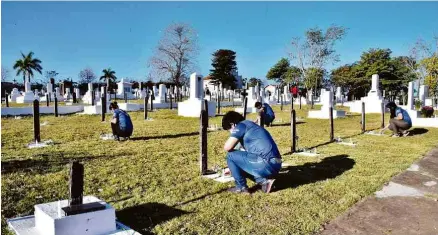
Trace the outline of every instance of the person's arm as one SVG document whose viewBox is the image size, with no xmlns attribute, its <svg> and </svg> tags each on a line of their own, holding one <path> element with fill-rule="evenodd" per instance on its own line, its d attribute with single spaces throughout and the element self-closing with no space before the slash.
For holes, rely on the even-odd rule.
<svg viewBox="0 0 438 235">
<path fill-rule="evenodd" d="M 116 124 L 117 124 L 117 114 L 115 111 L 114 114 L 111 120 L 111 123 Z"/>
<path fill-rule="evenodd" d="M 380 132 L 380 134 L 384 134 L 382 133 L 389 128 L 390 124 L 389 124 L 383 128 Z"/>
<path fill-rule="evenodd" d="M 229 139 L 225 142 L 224 149 L 224 150 L 228 152 L 233 151 L 235 147 L 239 141 L 237 138 L 233 137 L 229 137 Z"/>
<path fill-rule="evenodd" d="M 404 119 L 403 118 L 403 114 L 400 112 L 395 118 L 395 119 L 400 120 Z"/>
<path fill-rule="evenodd" d="M 261 116 L 262 114 L 263 116 L 264 110 L 263 106 L 259 111 L 257 117 L 254 121 L 254 123 L 258 124 L 260 120 Z"/>
</svg>

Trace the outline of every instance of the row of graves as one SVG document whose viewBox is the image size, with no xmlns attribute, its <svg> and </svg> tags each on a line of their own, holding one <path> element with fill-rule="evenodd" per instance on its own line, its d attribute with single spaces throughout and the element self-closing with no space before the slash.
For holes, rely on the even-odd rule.
<svg viewBox="0 0 438 235">
<path fill-rule="evenodd" d="M 9 227 L 17 234 L 23 235 L 36 234 L 62 235 L 67 234 L 88 234 L 92 235 L 105 234 L 119 235 L 124 234 L 139 234 L 117 220 L 114 207 L 93 195 L 83 195 L 84 177 L 84 170 L 83 165 L 77 162 L 72 162 L 68 187 L 70 195 L 67 200 L 62 200 L 35 205 L 34 215 L 16 218 L 7 220 Z M 189 98 L 178 103 L 178 115 L 185 116 L 191 116 L 199 118 L 200 127 L 199 132 L 200 143 L 199 150 L 199 162 L 200 176 L 223 183 L 233 181 L 228 169 L 215 167 L 208 169 L 208 145 L 209 117 L 215 116 L 220 105 L 221 99 L 212 100 L 206 97 L 202 81 L 202 75 L 195 73 L 190 77 L 190 91 L 188 91 Z M 335 131 L 334 118 L 345 116 L 345 112 L 335 111 L 334 106 L 337 101 L 332 91 L 322 91 L 320 98 L 322 109 L 309 112 L 309 118 L 320 118 L 330 120 L 326 123 L 330 128 L 328 143 L 334 143 L 352 147 L 357 145 L 351 138 L 347 141 L 340 137 L 335 138 Z M 372 83 L 372 89 L 368 95 L 359 101 L 361 117 L 360 127 L 363 134 L 380 135 L 376 133 L 366 131 L 366 125 L 365 114 L 376 110 L 373 106 L 378 106 L 381 114 L 381 127 L 385 126 L 385 111 L 383 107 L 387 102 L 381 98 L 378 86 L 378 76 L 373 75 Z M 298 120 L 295 111 L 296 103 L 293 96 L 290 96 L 290 146 L 291 153 L 309 157 L 320 156 L 315 147 L 307 148 L 298 148 L 299 134 L 296 127 L 305 120 Z M 245 119 L 247 114 L 255 110 L 251 108 L 256 101 L 271 102 L 271 96 L 264 95 L 262 91 L 258 92 L 259 87 L 251 87 L 240 94 L 243 101 L 243 108 L 235 109 L 242 112 Z M 143 98 L 144 104 L 145 120 L 147 120 L 148 102 L 152 105 L 160 102 L 155 102 L 154 95 L 159 96 L 158 101 L 162 101 L 161 97 L 167 99 L 161 95 L 167 91 L 160 86 L 157 91 L 146 92 Z M 34 127 L 34 144 L 41 143 L 39 116 L 39 102 L 34 100 L 33 105 Z M 279 99 L 281 104 L 286 103 L 288 94 L 278 94 L 274 99 Z M 107 101 L 105 88 L 103 89 L 104 96 L 100 99 L 101 105 Z M 410 84 L 410 99 L 408 103 L 413 104 L 412 84 Z M 413 121 L 417 119 L 408 104 L 408 113 L 412 113 Z M 261 117 L 259 124 L 264 129 L 264 121 Z M 88 96 L 93 98 L 91 102 L 95 102 L 92 92 Z M 94 105 L 99 105 L 98 100 Z"/>
</svg>

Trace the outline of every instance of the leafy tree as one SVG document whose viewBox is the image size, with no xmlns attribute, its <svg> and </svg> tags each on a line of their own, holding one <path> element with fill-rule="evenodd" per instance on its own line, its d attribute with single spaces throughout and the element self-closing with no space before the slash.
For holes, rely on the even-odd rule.
<svg viewBox="0 0 438 235">
<path fill-rule="evenodd" d="M 33 52 L 29 52 L 26 56 L 22 53 L 21 52 L 22 58 L 16 61 L 13 67 L 13 69 L 17 69 L 17 73 L 16 76 L 19 76 L 21 73 L 23 76 L 23 80 L 24 84 L 27 76 L 28 78 L 28 82 L 30 82 L 30 78 L 34 76 L 33 70 L 34 71 L 35 71 L 41 74 L 42 74 L 41 60 L 37 59 L 38 58 L 33 58 Z"/>
<path fill-rule="evenodd" d="M 290 66 L 284 76 L 284 83 L 294 83 L 299 84 L 301 83 L 301 79 L 302 75 L 301 71 L 298 67 L 294 66 Z"/>
<path fill-rule="evenodd" d="M 95 74 L 91 68 L 85 68 L 78 74 L 79 82 L 80 83 L 91 83 L 96 79 L 96 75 Z"/>
<path fill-rule="evenodd" d="M 105 80 L 107 84 L 107 89 L 110 89 L 110 86 L 111 82 L 116 82 L 114 81 L 118 78 L 115 75 L 115 71 L 112 71 L 111 68 L 107 68 L 109 69 L 105 69 L 101 72 L 103 72 L 103 74 L 100 78 L 100 80 Z"/>
<path fill-rule="evenodd" d="M 159 42 L 154 55 L 149 61 L 149 65 L 160 79 L 170 80 L 178 85 L 181 85 L 181 80 L 187 78 L 190 72 L 194 70 L 196 61 L 195 60 L 199 50 L 198 48 L 197 35 L 196 31 L 188 25 L 183 23 L 177 23 L 168 26 Z"/>
<path fill-rule="evenodd" d="M 323 81 L 326 71 L 322 69 L 314 68 L 309 68 L 306 70 L 307 78 L 304 82 L 304 86 L 307 87 L 311 87 L 316 89 L 320 89 L 322 86 Z"/>
<path fill-rule="evenodd" d="M 263 84 L 263 83 L 261 79 L 258 79 L 254 77 L 253 77 L 249 79 L 248 84 L 250 87 L 255 87 L 258 83 L 261 87 Z"/>
<path fill-rule="evenodd" d="M 280 84 L 284 84 L 285 83 L 284 80 L 287 72 L 288 72 L 290 65 L 289 61 L 285 58 L 281 58 L 268 72 L 266 76 L 268 80 L 273 80 Z"/>
<path fill-rule="evenodd" d="M 336 42 L 343 39 L 346 33 L 347 29 L 340 26 L 332 25 L 324 32 L 320 29 L 318 27 L 309 29 L 305 33 L 305 39 L 302 43 L 300 38 L 298 37 L 293 38 L 291 43 L 292 47 L 290 54 L 291 59 L 296 62 L 297 66 L 300 70 L 305 84 L 310 85 L 310 84 L 317 85 L 314 81 L 315 75 L 320 73 L 320 72 L 327 63 L 331 62 L 335 63 L 339 61 L 339 56 L 334 48 Z M 314 89 L 317 87 L 305 87 L 309 89 Z"/>
<path fill-rule="evenodd" d="M 235 58 L 236 58 L 236 54 L 233 50 L 221 49 L 213 53 L 212 65 L 213 69 L 210 70 L 211 82 L 212 84 L 217 85 L 222 82 L 223 87 L 229 87 L 233 89 L 235 88 L 235 83 L 236 81 L 234 75 L 232 74 L 233 70 L 237 70 Z"/>
<path fill-rule="evenodd" d="M 421 63 L 425 68 L 426 71 L 425 84 L 429 86 L 429 90 L 432 96 L 433 95 L 437 95 L 438 93 L 438 55 L 436 55 L 431 57 L 423 59 Z"/>
</svg>

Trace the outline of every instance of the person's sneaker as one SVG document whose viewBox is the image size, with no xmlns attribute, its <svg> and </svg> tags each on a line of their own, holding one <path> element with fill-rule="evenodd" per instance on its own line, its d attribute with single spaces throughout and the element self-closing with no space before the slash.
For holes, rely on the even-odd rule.
<svg viewBox="0 0 438 235">
<path fill-rule="evenodd" d="M 268 179 L 268 180 L 264 182 L 261 186 L 262 187 L 262 191 L 265 193 L 270 193 L 271 190 L 274 182 L 276 180 L 274 179 Z"/>
<path fill-rule="evenodd" d="M 397 138 L 401 136 L 398 134 L 394 134 L 390 137 Z"/>
<path fill-rule="evenodd" d="M 120 141 L 120 138 L 116 135 L 113 136 L 113 137 L 115 141 Z"/>
<path fill-rule="evenodd" d="M 226 191 L 230 192 L 235 193 L 249 194 L 248 188 L 244 188 L 232 187 L 234 188 L 230 188 Z"/>
<path fill-rule="evenodd" d="M 404 137 L 406 137 L 411 133 L 408 131 L 404 131 L 403 134 Z"/>
</svg>

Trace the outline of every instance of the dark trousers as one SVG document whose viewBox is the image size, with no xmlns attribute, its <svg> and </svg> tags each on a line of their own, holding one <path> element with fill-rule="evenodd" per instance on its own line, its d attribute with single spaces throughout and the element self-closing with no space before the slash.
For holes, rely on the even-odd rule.
<svg viewBox="0 0 438 235">
<path fill-rule="evenodd" d="M 112 133 L 114 135 L 120 137 L 130 137 L 132 133 L 132 132 L 125 131 L 120 129 L 120 126 L 117 124 L 111 123 Z"/>
<path fill-rule="evenodd" d="M 393 131 L 394 134 L 399 134 L 401 130 L 402 131 L 407 130 L 412 126 L 405 121 L 404 120 L 390 119 L 390 122 L 389 129 Z"/>
</svg>

